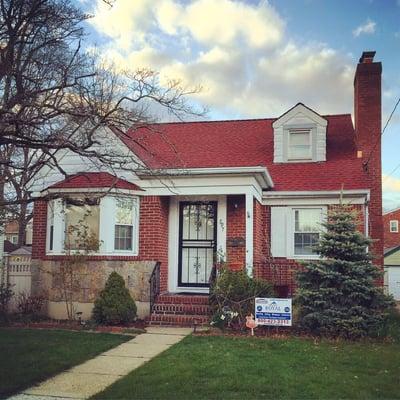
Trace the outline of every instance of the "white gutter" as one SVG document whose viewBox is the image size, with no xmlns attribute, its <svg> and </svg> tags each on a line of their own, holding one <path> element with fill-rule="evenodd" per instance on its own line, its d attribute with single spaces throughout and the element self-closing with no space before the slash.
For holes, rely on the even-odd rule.
<svg viewBox="0 0 400 400">
<path fill-rule="evenodd" d="M 132 190 L 128 189 L 112 188 L 113 189 L 102 187 L 97 188 L 49 188 L 41 191 L 39 196 L 45 196 L 50 194 L 69 193 L 99 193 L 120 194 L 137 195 L 144 194 L 146 190 Z"/>
<path fill-rule="evenodd" d="M 253 167 L 227 167 L 205 168 L 188 168 L 170 169 L 148 170 L 135 170 L 136 174 L 141 177 L 158 179 L 164 177 L 174 177 L 201 176 L 241 175 L 248 176 L 255 176 L 258 182 L 263 189 L 273 188 L 274 184 L 267 168 L 259 166 Z"/>
<path fill-rule="evenodd" d="M 263 193 L 263 198 L 267 199 L 288 198 L 299 198 L 316 197 L 320 198 L 329 197 L 333 197 L 343 195 L 343 197 L 352 197 L 356 196 L 367 197 L 369 200 L 370 193 L 370 189 L 356 189 L 354 190 L 349 190 L 317 191 L 268 191 Z"/>
<path fill-rule="evenodd" d="M 307 205 L 323 203 L 324 204 L 339 204 L 341 196 L 346 202 L 346 204 L 352 204 L 365 205 L 369 200 L 370 190 L 365 189 L 351 190 L 315 191 L 263 191 L 263 205 L 279 206 L 280 205 Z"/>
</svg>

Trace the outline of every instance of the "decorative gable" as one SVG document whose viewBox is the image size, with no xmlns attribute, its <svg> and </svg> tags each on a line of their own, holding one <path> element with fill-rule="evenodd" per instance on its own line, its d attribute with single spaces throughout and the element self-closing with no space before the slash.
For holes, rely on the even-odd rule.
<svg viewBox="0 0 400 400">
<path fill-rule="evenodd" d="M 298 104 L 285 113 L 273 123 L 274 135 L 274 163 L 299 162 L 311 162 L 326 161 L 326 134 L 327 120 L 312 110 L 301 103 Z"/>
</svg>

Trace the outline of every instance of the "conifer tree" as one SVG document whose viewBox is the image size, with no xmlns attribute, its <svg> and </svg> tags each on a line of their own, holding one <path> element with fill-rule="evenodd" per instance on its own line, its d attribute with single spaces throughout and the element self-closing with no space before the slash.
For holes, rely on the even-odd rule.
<svg viewBox="0 0 400 400">
<path fill-rule="evenodd" d="M 383 275 L 372 262 L 372 257 L 367 248 L 373 242 L 357 230 L 357 213 L 348 206 L 340 205 L 333 211 L 329 213 L 327 222 L 323 224 L 325 229 L 316 248 L 321 258 L 305 264 L 303 270 L 297 274 L 298 286 L 297 303 L 299 307 L 299 321 L 302 328 L 314 334 L 332 336 L 339 336 L 349 338 L 356 338 L 373 335 L 380 327 L 384 321 L 392 304 L 391 298 L 385 295 L 380 287 L 375 284 Z"/>
</svg>

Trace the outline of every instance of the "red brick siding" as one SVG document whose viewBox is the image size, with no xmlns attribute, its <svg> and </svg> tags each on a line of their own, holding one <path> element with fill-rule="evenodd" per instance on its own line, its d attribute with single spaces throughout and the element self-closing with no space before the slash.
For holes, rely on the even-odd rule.
<svg viewBox="0 0 400 400">
<path fill-rule="evenodd" d="M 168 223 L 169 201 L 169 197 L 149 196 L 140 198 L 139 250 L 138 256 L 115 256 L 111 255 L 103 256 L 90 256 L 88 260 L 122 260 L 127 261 L 131 260 L 154 261 L 161 261 L 161 290 L 166 291 L 168 279 Z M 64 256 L 46 256 L 47 201 L 40 200 L 35 202 L 34 209 L 32 259 L 60 259 Z"/>
<path fill-rule="evenodd" d="M 260 275 L 259 269 L 266 259 L 265 255 L 269 252 L 268 251 L 266 244 L 269 239 L 269 233 L 266 228 L 269 226 L 266 222 L 266 216 L 265 207 L 254 198 L 253 209 L 253 216 L 254 220 L 253 231 L 253 264 L 254 270 L 253 270 L 255 277 Z"/>
<path fill-rule="evenodd" d="M 246 236 L 245 203 L 245 195 L 239 196 L 227 196 L 227 262 L 230 268 L 235 269 L 242 269 L 245 265 L 246 252 L 245 243 Z M 241 240 L 242 242 L 237 245 L 233 245 L 233 240 Z"/>
<path fill-rule="evenodd" d="M 400 246 L 400 232 L 394 233 L 396 232 L 390 232 L 390 221 L 393 220 L 397 220 L 399 223 L 399 229 L 400 227 L 400 209 L 391 212 L 384 215 L 383 216 L 384 241 L 384 248 L 386 249 L 397 246 Z"/>
<path fill-rule="evenodd" d="M 47 201 L 39 200 L 34 203 L 33 223 L 32 242 L 32 259 L 39 259 L 45 257 L 46 247 L 46 240 L 47 218 Z"/>
</svg>

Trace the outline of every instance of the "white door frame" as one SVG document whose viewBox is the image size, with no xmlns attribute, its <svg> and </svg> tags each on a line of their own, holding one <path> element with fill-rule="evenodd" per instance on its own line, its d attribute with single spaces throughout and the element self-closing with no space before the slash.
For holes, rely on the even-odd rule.
<svg viewBox="0 0 400 400">
<path fill-rule="evenodd" d="M 226 240 L 227 218 L 227 210 L 226 195 L 210 196 L 173 196 L 170 201 L 169 216 L 168 269 L 168 291 L 172 293 L 181 292 L 204 293 L 209 293 L 209 288 L 198 288 L 178 286 L 178 262 L 179 240 L 179 203 L 182 201 L 217 201 L 217 255 L 221 261 L 226 259 Z"/>
</svg>

